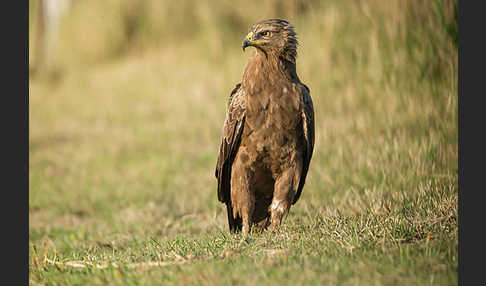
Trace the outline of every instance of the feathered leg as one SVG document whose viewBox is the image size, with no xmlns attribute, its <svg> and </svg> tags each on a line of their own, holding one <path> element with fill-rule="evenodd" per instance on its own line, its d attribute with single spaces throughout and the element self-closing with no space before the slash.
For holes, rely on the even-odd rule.
<svg viewBox="0 0 486 286">
<path fill-rule="evenodd" d="M 271 205 L 269 206 L 270 218 L 270 224 L 269 228 L 271 231 L 275 231 L 279 229 L 280 225 L 285 214 L 287 214 L 290 209 L 293 198 L 297 189 L 300 176 L 299 168 L 290 168 L 283 173 L 276 181 L 275 184 L 274 193 Z"/>
<path fill-rule="evenodd" d="M 255 207 L 255 198 L 254 193 L 250 185 L 249 178 L 249 172 L 248 168 L 243 165 L 240 161 L 237 156 L 232 168 L 231 185 L 231 199 L 233 210 L 233 216 L 236 218 L 241 216 L 242 230 L 243 233 L 248 233 L 251 231 L 253 214 Z"/>
</svg>

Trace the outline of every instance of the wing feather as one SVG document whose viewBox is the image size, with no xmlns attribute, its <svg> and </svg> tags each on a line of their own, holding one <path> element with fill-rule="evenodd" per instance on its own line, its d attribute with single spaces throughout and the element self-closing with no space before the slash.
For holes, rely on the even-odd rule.
<svg viewBox="0 0 486 286">
<path fill-rule="evenodd" d="M 219 201 L 225 203 L 227 207 L 229 227 L 233 231 L 238 227 L 232 212 L 230 192 L 231 170 L 232 164 L 240 144 L 245 122 L 245 103 L 240 84 L 237 84 L 231 93 L 228 101 L 225 122 L 224 120 L 223 131 L 215 173 L 218 183 L 218 187 L 217 189 Z"/>
<path fill-rule="evenodd" d="M 304 137 L 305 144 L 304 157 L 303 168 L 298 188 L 293 200 L 292 204 L 296 203 L 300 197 L 305 181 L 309 167 L 313 152 L 314 147 L 315 135 L 314 112 L 313 104 L 309 88 L 303 84 L 303 98 L 302 121 L 302 125 Z"/>
</svg>

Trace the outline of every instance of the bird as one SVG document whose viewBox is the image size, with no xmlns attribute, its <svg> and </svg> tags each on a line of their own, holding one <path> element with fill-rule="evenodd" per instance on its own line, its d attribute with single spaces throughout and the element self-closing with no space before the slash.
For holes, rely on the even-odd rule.
<svg viewBox="0 0 486 286">
<path fill-rule="evenodd" d="M 313 152 L 315 134 L 314 109 L 309 87 L 302 83 L 296 72 L 296 64 L 298 40 L 293 25 L 282 19 L 265 19 L 251 26 L 242 43 L 243 52 L 251 46 L 256 50 L 248 59 L 241 82 L 237 83 L 231 92 L 226 105 L 226 114 L 222 130 L 222 135 L 215 172 L 218 200 L 226 205 L 228 224 L 231 233 L 241 232 L 245 234 L 267 230 L 274 232 L 279 230 L 283 219 L 288 213 L 290 209 L 300 198 L 305 182 Z"/>
</svg>

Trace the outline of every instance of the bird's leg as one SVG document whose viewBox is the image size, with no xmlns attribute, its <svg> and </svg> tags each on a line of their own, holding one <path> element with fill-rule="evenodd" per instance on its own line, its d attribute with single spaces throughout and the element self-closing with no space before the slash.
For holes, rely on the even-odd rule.
<svg viewBox="0 0 486 286">
<path fill-rule="evenodd" d="M 241 205 L 242 228 L 242 233 L 245 234 L 250 233 L 252 226 L 252 220 L 255 204 L 255 200 L 253 194 L 250 189 L 248 185 L 246 185 L 242 190 L 240 205 Z"/>
<path fill-rule="evenodd" d="M 279 200 L 274 198 L 270 207 L 271 216 L 270 217 L 270 225 L 269 227 L 270 231 L 277 231 L 279 228 L 284 215 L 288 212 L 290 208 L 290 204 L 288 201 L 284 200 Z"/>
<path fill-rule="evenodd" d="M 273 197 L 272 202 L 269 208 L 270 214 L 270 224 L 269 228 L 271 231 L 275 231 L 279 229 L 282 220 L 284 216 L 289 210 L 291 206 L 291 202 L 295 193 L 297 186 L 295 176 L 295 171 L 292 167 L 284 173 L 276 180 L 274 189 L 274 193 Z"/>
<path fill-rule="evenodd" d="M 250 233 L 252 226 L 251 216 L 253 215 L 249 205 L 248 208 L 245 208 L 245 206 L 242 210 L 242 233 L 246 234 L 249 233 Z"/>
<path fill-rule="evenodd" d="M 252 223 L 252 219 L 255 206 L 255 199 L 253 190 L 251 189 L 251 185 L 249 181 L 249 171 L 246 166 L 243 166 L 238 158 L 237 158 L 233 166 L 232 172 L 231 183 L 231 197 L 233 208 L 235 213 L 239 213 L 242 220 L 242 233 L 248 233 L 251 231 Z"/>
</svg>

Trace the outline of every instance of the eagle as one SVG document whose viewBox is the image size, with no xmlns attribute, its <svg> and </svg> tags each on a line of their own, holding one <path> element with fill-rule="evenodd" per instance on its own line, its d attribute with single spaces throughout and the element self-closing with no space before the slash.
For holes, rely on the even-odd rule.
<svg viewBox="0 0 486 286">
<path fill-rule="evenodd" d="M 243 52 L 248 47 L 255 47 L 255 53 L 249 58 L 241 80 L 231 92 L 227 104 L 215 174 L 217 181 L 218 200 L 226 205 L 229 229 L 233 233 L 237 232 L 248 233 L 266 230 L 277 231 L 280 227 L 283 218 L 300 198 L 308 171 L 314 147 L 314 110 L 309 88 L 299 80 L 296 70 L 296 62 L 298 41 L 293 26 L 288 21 L 280 19 L 267 19 L 254 24 L 249 30 L 242 44 Z"/>
</svg>

